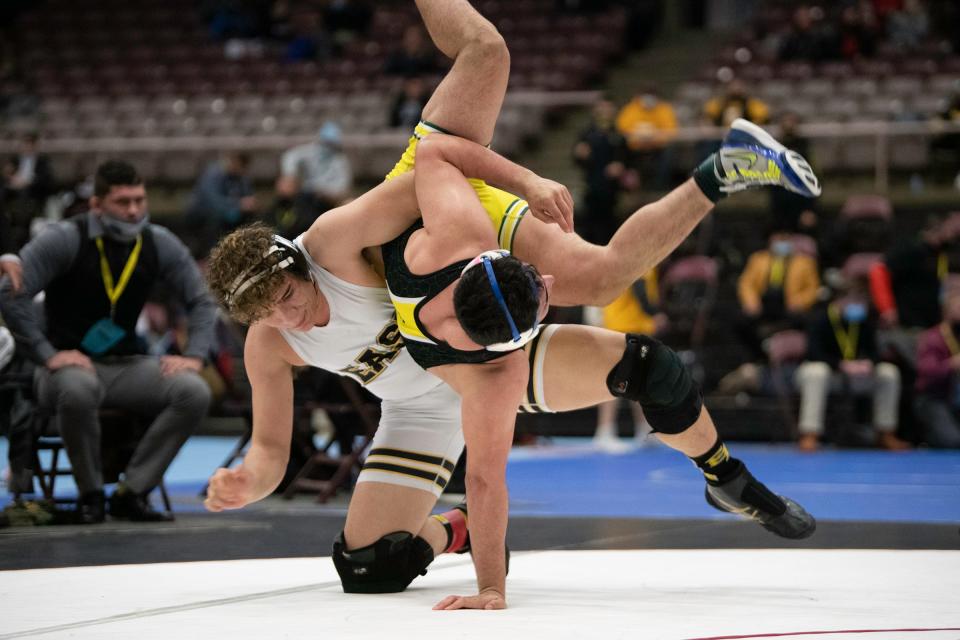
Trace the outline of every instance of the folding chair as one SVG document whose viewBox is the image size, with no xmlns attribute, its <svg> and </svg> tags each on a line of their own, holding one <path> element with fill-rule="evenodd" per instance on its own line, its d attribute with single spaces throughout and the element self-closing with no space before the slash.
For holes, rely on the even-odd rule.
<svg viewBox="0 0 960 640">
<path fill-rule="evenodd" d="M 795 441 L 799 432 L 793 400 L 794 393 L 787 377 L 786 369 L 787 365 L 801 363 L 806 355 L 807 345 L 807 337 L 803 331 L 795 330 L 785 330 L 776 333 L 769 337 L 765 343 L 765 349 L 768 355 L 771 378 L 771 382 L 788 431 L 787 436 L 790 441 Z"/>
<path fill-rule="evenodd" d="M 98 414 L 101 425 L 101 469 L 104 483 L 109 484 L 118 482 L 123 471 L 129 462 L 146 427 L 138 416 L 118 409 L 102 408 Z M 55 493 L 57 477 L 73 475 L 70 466 L 61 466 L 60 454 L 65 446 L 62 438 L 56 428 L 55 416 L 41 412 L 41 429 L 35 441 L 34 456 L 34 473 L 45 499 L 58 503 L 72 504 L 76 502 L 75 498 L 57 497 Z M 173 514 L 171 502 L 163 479 L 155 489 L 159 491 L 164 509 L 167 514 Z M 50 464 L 44 466 L 40 451 L 50 451 Z"/>
<path fill-rule="evenodd" d="M 325 503 L 342 487 L 348 485 L 355 469 L 359 471 L 362 460 L 371 444 L 378 425 L 379 417 L 379 407 L 374 403 L 364 398 L 359 384 L 348 378 L 337 376 L 337 380 L 347 399 L 346 403 L 308 402 L 303 405 L 301 415 L 310 415 L 313 410 L 321 409 L 332 415 L 357 415 L 363 428 L 361 443 L 348 452 L 341 451 L 336 457 L 329 453 L 335 439 L 331 438 L 325 447 L 311 456 L 282 493 L 284 499 L 291 499 L 299 492 L 316 493 L 316 502 Z M 324 468 L 334 470 L 328 479 L 314 479 L 313 474 Z"/>
<path fill-rule="evenodd" d="M 65 446 L 56 426 L 55 414 L 35 404 L 32 374 L 18 371 L 0 374 L 0 393 L 22 393 L 25 399 L 34 404 L 22 428 L 10 434 L 11 491 L 17 500 L 24 494 L 35 494 L 34 478 L 45 500 L 60 504 L 76 504 L 76 497 L 56 496 L 57 477 L 72 476 L 72 470 L 61 456 Z M 101 424 L 101 455 L 103 479 L 106 484 L 117 482 L 130 459 L 145 428 L 137 416 L 115 409 L 101 409 L 99 413 Z M 172 505 L 162 479 L 158 487 L 166 513 L 172 513 Z M 44 451 L 49 452 L 48 456 L 42 455 Z M 49 458 L 49 463 L 45 464 L 45 458 Z"/>
<path fill-rule="evenodd" d="M 718 283 L 718 266 L 715 259 L 700 254 L 680 259 L 667 267 L 661 282 L 663 306 L 665 312 L 678 332 L 687 333 L 690 348 L 695 349 L 703 344 L 709 316 L 715 300 Z"/>
</svg>

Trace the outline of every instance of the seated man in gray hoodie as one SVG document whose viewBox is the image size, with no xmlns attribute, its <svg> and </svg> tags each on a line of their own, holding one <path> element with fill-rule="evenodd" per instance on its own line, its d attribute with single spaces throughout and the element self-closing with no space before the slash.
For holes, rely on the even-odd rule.
<svg viewBox="0 0 960 640">
<path fill-rule="evenodd" d="M 109 502 L 109 514 L 115 518 L 145 521 L 170 519 L 152 509 L 146 496 L 161 480 L 167 467 L 206 413 L 210 400 L 210 389 L 198 374 L 213 341 L 216 309 L 196 265 L 183 243 L 165 228 L 150 223 L 144 182 L 130 163 L 111 160 L 97 168 L 90 212 L 49 227 L 22 249 L 23 287 L 15 293 L 6 281 L 0 287 L 0 308 L 24 355 L 37 362 L 37 395 L 41 404 L 53 409 L 68 453 L 79 493 L 79 519 L 86 524 L 104 522 L 106 505 L 101 468 L 101 429 L 98 417 L 100 408 L 115 408 L 152 420 L 126 467 L 121 481 Z M 154 286 L 161 284 L 175 294 L 189 316 L 189 339 L 184 355 L 143 356 L 135 332 L 136 321 Z M 45 294 L 42 320 L 33 298 L 42 290 Z"/>
</svg>

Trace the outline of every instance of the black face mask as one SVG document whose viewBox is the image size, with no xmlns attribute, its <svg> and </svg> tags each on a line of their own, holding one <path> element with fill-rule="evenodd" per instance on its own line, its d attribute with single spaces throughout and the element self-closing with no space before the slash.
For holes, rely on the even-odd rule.
<svg viewBox="0 0 960 640">
<path fill-rule="evenodd" d="M 951 329 L 955 337 L 956 336 L 960 336 L 960 322 L 955 322 L 950 324 Z"/>
</svg>

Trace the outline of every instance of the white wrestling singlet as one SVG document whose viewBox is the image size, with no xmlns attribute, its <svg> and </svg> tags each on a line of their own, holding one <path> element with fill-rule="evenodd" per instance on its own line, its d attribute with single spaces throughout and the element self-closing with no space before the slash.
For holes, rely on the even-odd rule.
<svg viewBox="0 0 960 640">
<path fill-rule="evenodd" d="M 417 365 L 405 349 L 396 321 L 394 308 L 386 288 L 359 286 L 338 278 L 315 263 L 298 238 L 294 241 L 306 257 L 313 278 L 331 308 L 328 325 L 304 331 L 280 330 L 281 334 L 294 351 L 308 365 L 353 378 L 382 400 L 380 422 L 371 448 L 357 482 L 380 482 L 424 490 L 439 496 L 446 485 L 463 448 L 459 396 L 446 384 Z"/>
<path fill-rule="evenodd" d="M 294 351 L 309 365 L 353 378 L 381 399 L 406 399 L 421 395 L 444 383 L 438 378 L 429 374 L 416 364 L 403 346 L 403 341 L 397 326 L 394 308 L 386 288 L 369 287 L 352 284 L 335 276 L 314 262 L 298 237 L 294 242 L 306 257 L 313 277 L 330 308 L 330 317 L 327 325 L 304 331 L 280 330 L 281 334 Z"/>
</svg>

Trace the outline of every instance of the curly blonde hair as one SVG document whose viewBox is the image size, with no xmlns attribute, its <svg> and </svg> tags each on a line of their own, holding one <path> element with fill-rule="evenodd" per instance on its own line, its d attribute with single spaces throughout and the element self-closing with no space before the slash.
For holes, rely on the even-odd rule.
<svg viewBox="0 0 960 640">
<path fill-rule="evenodd" d="M 251 324 L 269 315 L 284 280 L 284 270 L 274 272 L 253 284 L 234 299 L 230 298 L 239 276 L 264 261 L 264 256 L 273 242 L 274 230 L 262 223 L 254 223 L 237 229 L 221 239 L 211 251 L 208 262 L 207 278 L 211 291 L 233 319 L 244 324 Z"/>
</svg>

